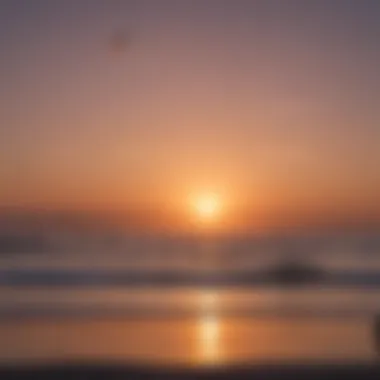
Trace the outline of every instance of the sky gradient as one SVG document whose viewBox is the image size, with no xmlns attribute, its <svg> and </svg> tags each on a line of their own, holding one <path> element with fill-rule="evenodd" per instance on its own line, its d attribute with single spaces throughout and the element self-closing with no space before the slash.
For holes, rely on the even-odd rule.
<svg viewBox="0 0 380 380">
<path fill-rule="evenodd" d="M 239 221 L 257 226 L 285 219 L 306 223 L 326 221 L 380 220 L 380 74 L 380 2 L 373 0 L 298 1 L 272 0 L 137 0 L 133 1 L 99 0 L 2 0 L 0 4 L 0 189 L 0 207 L 16 207 L 24 209 L 78 209 L 129 211 L 141 216 L 158 210 L 169 217 L 185 212 L 187 196 L 195 192 L 214 191 L 219 193 L 230 215 L 245 214 Z M 115 38 L 120 35 L 124 38 L 120 46 Z"/>
</svg>

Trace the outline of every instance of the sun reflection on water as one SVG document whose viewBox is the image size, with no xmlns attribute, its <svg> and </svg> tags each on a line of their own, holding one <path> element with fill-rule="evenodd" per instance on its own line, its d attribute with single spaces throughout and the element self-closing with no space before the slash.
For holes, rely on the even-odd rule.
<svg viewBox="0 0 380 380">
<path fill-rule="evenodd" d="M 200 317 L 198 323 L 198 336 L 199 358 L 202 364 L 209 365 L 215 364 L 220 361 L 221 356 L 220 349 L 220 322 L 217 311 L 217 306 L 218 296 L 216 292 L 212 291 L 203 291 L 200 295 Z"/>
</svg>

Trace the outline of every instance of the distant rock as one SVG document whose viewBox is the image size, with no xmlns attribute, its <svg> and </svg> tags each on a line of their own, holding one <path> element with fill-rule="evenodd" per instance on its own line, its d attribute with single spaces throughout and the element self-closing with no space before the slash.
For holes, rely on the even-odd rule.
<svg viewBox="0 0 380 380">
<path fill-rule="evenodd" d="M 294 260 L 290 260 L 282 263 L 270 270 L 266 274 L 268 279 L 277 283 L 295 285 L 313 283 L 321 281 L 323 278 L 325 273 L 321 269 L 309 264 L 300 262 Z"/>
</svg>

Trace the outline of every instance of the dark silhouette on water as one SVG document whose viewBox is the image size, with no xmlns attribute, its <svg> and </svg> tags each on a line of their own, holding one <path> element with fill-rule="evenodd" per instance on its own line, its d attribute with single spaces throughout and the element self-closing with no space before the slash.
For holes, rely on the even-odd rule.
<svg viewBox="0 0 380 380">
<path fill-rule="evenodd" d="M 324 271 L 312 265 L 294 258 L 290 258 L 285 260 L 277 265 L 276 267 L 268 271 L 267 274 L 269 280 L 279 284 L 298 285 L 319 282 L 323 280 L 324 276 Z"/>
</svg>

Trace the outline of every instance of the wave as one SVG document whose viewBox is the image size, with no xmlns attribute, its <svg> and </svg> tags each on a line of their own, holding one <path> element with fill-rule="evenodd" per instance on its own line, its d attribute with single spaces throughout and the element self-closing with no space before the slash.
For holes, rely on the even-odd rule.
<svg viewBox="0 0 380 380">
<path fill-rule="evenodd" d="M 282 286 L 286 285 L 293 286 L 313 285 L 317 286 L 368 287 L 380 287 L 380 273 L 376 271 L 350 271 L 320 272 L 319 277 L 311 276 L 308 271 L 301 277 L 297 275 L 294 279 L 278 275 L 271 271 L 216 271 L 212 270 L 190 271 L 167 270 L 161 271 L 155 270 L 133 271 L 122 270 L 116 271 L 60 270 L 17 270 L 0 270 L 0 286 L 72 286 L 157 286 L 216 286 L 220 287 L 229 286 L 245 286 L 249 287 L 260 286 Z"/>
</svg>

